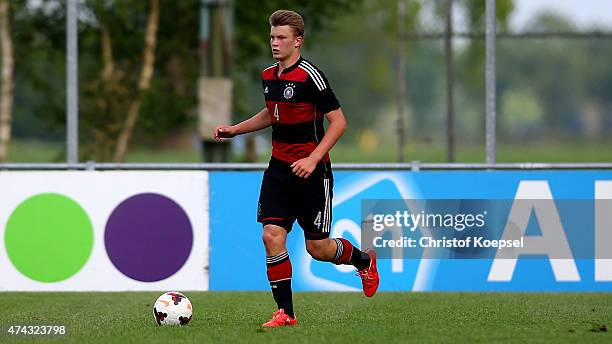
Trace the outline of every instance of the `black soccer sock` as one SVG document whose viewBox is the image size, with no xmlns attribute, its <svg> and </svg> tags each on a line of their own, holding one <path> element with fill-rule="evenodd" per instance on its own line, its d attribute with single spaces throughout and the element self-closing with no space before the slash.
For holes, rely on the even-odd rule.
<svg viewBox="0 0 612 344">
<path fill-rule="evenodd" d="M 366 253 L 358 249 L 354 248 L 351 257 L 350 264 L 354 265 L 357 269 L 357 270 L 361 270 L 369 267 L 370 265 L 370 256 Z"/>
<path fill-rule="evenodd" d="M 339 265 L 342 264 L 353 265 L 359 270 L 369 267 L 370 263 L 370 258 L 368 254 L 358 249 L 351 244 L 348 240 L 341 238 L 333 238 L 337 245 L 336 255 L 332 258 L 332 262 Z"/>
<path fill-rule="evenodd" d="M 293 308 L 292 297 L 291 280 L 280 280 L 282 281 L 270 282 L 270 283 L 274 299 L 277 303 L 278 309 L 283 309 L 285 313 L 291 317 L 291 318 L 295 318 Z"/>
<path fill-rule="evenodd" d="M 286 314 L 293 318 L 295 317 L 293 308 L 291 283 L 292 267 L 288 254 L 286 251 L 277 255 L 266 257 L 267 267 L 267 273 L 274 299 L 277 303 L 278 309 L 284 309 L 285 313 Z"/>
</svg>

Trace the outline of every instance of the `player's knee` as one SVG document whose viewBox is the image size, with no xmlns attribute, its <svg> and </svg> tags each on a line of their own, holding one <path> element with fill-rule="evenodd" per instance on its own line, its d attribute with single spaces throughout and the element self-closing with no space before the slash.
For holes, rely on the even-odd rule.
<svg viewBox="0 0 612 344">
<path fill-rule="evenodd" d="M 264 227 L 264 229 L 262 235 L 262 239 L 266 247 L 273 247 L 284 244 L 283 243 L 284 237 L 283 233 L 279 230 L 275 229 L 272 229 Z"/>
<path fill-rule="evenodd" d="M 280 237 L 278 234 L 268 231 L 263 230 L 262 239 L 265 245 L 268 246 L 272 246 L 279 242 Z"/>
</svg>

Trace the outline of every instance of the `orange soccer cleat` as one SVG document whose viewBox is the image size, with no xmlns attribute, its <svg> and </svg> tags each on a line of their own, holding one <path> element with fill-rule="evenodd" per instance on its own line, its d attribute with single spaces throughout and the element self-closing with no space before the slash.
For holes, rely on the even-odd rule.
<svg viewBox="0 0 612 344">
<path fill-rule="evenodd" d="M 271 320 L 270 320 L 262 325 L 264 327 L 268 327 L 270 328 L 275 327 L 288 326 L 292 326 L 297 324 L 297 318 L 291 318 L 289 315 L 285 314 L 284 309 L 278 309 L 274 314 Z"/>
<path fill-rule="evenodd" d="M 378 288 L 379 284 L 379 275 L 377 271 L 376 262 L 376 253 L 373 249 L 369 249 L 365 251 L 370 257 L 370 267 L 359 270 L 357 274 L 362 278 L 362 283 L 363 291 L 366 297 L 372 297 L 376 292 Z"/>
</svg>

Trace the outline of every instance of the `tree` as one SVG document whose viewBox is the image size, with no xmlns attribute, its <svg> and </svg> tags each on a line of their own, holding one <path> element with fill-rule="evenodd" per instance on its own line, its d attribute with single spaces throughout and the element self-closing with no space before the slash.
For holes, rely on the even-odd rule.
<svg viewBox="0 0 612 344">
<path fill-rule="evenodd" d="M 123 1 L 92 1 L 87 4 L 95 21 L 90 24 L 93 28 L 97 27 L 98 35 L 87 32 L 85 46 L 88 47 L 90 43 L 99 43 L 102 66 L 98 76 L 85 83 L 86 106 L 93 107 L 95 112 L 91 113 L 91 108 L 84 109 L 87 118 L 84 122 L 94 138 L 93 147 L 93 155 L 100 160 L 108 160 L 113 150 L 112 159 L 116 162 L 123 161 L 140 112 L 143 100 L 150 87 L 153 74 L 159 22 L 159 0 L 150 0 L 146 25 L 143 35 L 129 34 L 129 30 L 140 24 L 143 12 L 147 10 L 142 3 Z M 136 41 L 145 37 L 141 54 L 142 62 L 138 62 Z M 139 65 L 141 71 L 136 81 L 134 71 Z M 121 51 L 120 57 L 114 53 L 114 47 Z M 87 149 L 86 154 L 92 154 Z"/>
<path fill-rule="evenodd" d="M 612 45 L 608 40 L 596 39 L 532 39 L 534 40 L 508 41 L 501 42 L 498 52 L 499 59 L 498 82 L 500 94 L 513 93 L 518 89 L 533 95 L 538 101 L 541 120 L 530 126 L 531 138 L 568 138 L 594 139 L 601 138 L 611 126 L 609 111 L 611 105 L 612 83 L 610 76 L 612 71 L 608 58 L 612 52 Z M 577 27 L 569 19 L 550 12 L 543 12 L 536 16 L 527 26 L 527 30 L 539 32 L 576 31 Z M 514 131 L 510 128 L 500 128 L 506 139 L 522 139 L 520 131 Z M 529 113 L 530 104 L 527 100 L 523 104 L 525 113 Z M 500 117 L 516 115 L 502 112 Z"/>
<path fill-rule="evenodd" d="M 466 74 L 468 83 L 476 87 L 480 90 L 484 91 L 484 72 L 485 44 L 484 40 L 471 40 L 465 53 L 465 58 L 467 70 Z M 470 31 L 477 32 L 484 32 L 486 19 L 486 1 L 482 0 L 455 0 L 455 3 L 465 10 L 468 21 L 468 27 Z M 496 15 L 498 31 L 507 31 L 509 22 L 510 15 L 514 9 L 514 0 L 496 0 Z"/>
<path fill-rule="evenodd" d="M 0 0 L 0 43 L 2 50 L 2 61 L 1 74 L 2 81 L 0 105 L 0 162 L 6 162 L 8 155 L 8 146 L 11 136 L 13 97 L 13 47 L 10 26 L 10 8 L 7 0 Z"/>
<path fill-rule="evenodd" d="M 154 50 L 155 59 L 148 59 L 155 73 L 149 74 L 143 66 L 144 52 L 148 49 L 145 40 L 152 6 L 149 1 L 133 0 L 84 0 L 79 2 L 79 68 L 80 160 L 108 161 L 123 154 L 117 154 L 119 136 L 127 143 L 134 141 L 154 147 L 175 130 L 195 123 L 197 104 L 197 85 L 200 63 L 198 30 L 201 0 L 159 0 L 159 16 Z M 22 138 L 53 139 L 63 142 L 66 113 L 65 102 L 65 11 L 64 0 L 10 0 L 14 9 L 15 79 L 15 102 L 14 133 Z M 258 77 L 262 56 L 267 56 L 267 17 L 276 8 L 291 8 L 299 10 L 306 18 L 309 36 L 329 27 L 329 18 L 334 17 L 337 11 L 351 10 L 359 1 L 344 0 L 317 0 L 295 6 L 293 1 L 266 2 L 240 1 L 235 14 L 235 32 L 234 77 L 244 76 L 252 81 Z M 244 117 L 248 111 L 237 111 L 238 115 Z M 146 91 L 138 85 L 148 85 Z"/>
<path fill-rule="evenodd" d="M 159 17 L 159 0 L 150 0 L 150 11 L 145 38 L 145 47 L 143 53 L 143 62 L 141 75 L 138 84 L 138 95 L 132 101 L 130 105 L 126 116 L 124 125 L 119 136 L 113 160 L 117 162 L 123 161 L 127 150 L 129 140 L 132 134 L 140 109 L 144 95 L 150 87 L 154 64 L 155 55 L 156 39 Z"/>
<path fill-rule="evenodd" d="M 151 0 L 148 5 L 141 1 L 107 1 L 91 0 L 82 9 L 90 20 L 84 23 L 82 32 L 81 77 L 84 81 L 81 95 L 83 127 L 85 131 L 85 148 L 82 153 L 99 161 L 123 161 L 127 152 L 131 138 L 136 136 L 142 142 L 158 142 L 176 127 L 183 125 L 196 103 L 195 92 L 190 93 L 185 89 L 194 87 L 197 76 L 197 0 L 176 2 L 165 0 Z"/>
</svg>

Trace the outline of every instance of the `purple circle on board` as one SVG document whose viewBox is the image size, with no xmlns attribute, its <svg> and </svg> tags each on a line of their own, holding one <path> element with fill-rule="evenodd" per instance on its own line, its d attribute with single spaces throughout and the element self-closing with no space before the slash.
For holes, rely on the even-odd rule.
<svg viewBox="0 0 612 344">
<path fill-rule="evenodd" d="M 111 261 L 120 272 L 133 279 L 145 282 L 153 282 L 165 279 L 173 275 L 184 265 L 190 254 L 193 242 L 193 231 L 189 218 L 184 210 L 173 200 L 163 195 L 152 193 L 141 193 L 128 198 L 122 202 L 114 209 L 107 222 L 105 232 L 105 245 L 107 253 Z"/>
</svg>

